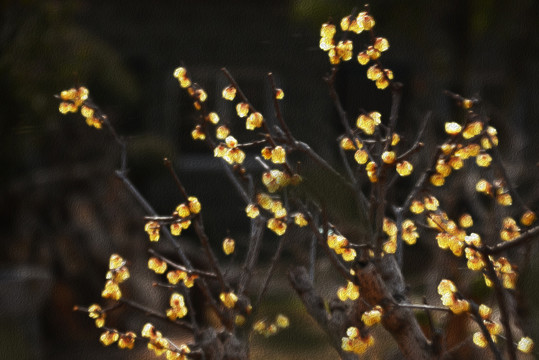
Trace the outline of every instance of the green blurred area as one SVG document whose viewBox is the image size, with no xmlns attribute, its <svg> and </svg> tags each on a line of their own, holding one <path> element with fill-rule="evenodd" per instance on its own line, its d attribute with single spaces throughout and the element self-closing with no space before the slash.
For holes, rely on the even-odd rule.
<svg viewBox="0 0 539 360">
<path fill-rule="evenodd" d="M 266 73 L 272 72 L 286 93 L 282 111 L 293 133 L 342 171 L 335 140 L 342 130 L 322 79 L 329 71 L 327 57 L 318 47 L 320 24 L 331 18 L 335 21 L 364 5 L 353 1 L 298 0 L 258 1 L 82 1 L 0 1 L 0 187 L 0 265 L 4 274 L 15 269 L 22 284 L 47 295 L 31 314 L 35 322 L 0 309 L 0 348 L 8 358 L 81 358 L 126 358 L 130 355 L 114 349 L 102 349 L 97 340 L 99 333 L 83 314 L 71 312 L 72 305 L 98 302 L 108 259 L 111 252 L 118 252 L 138 266 L 141 282 L 153 279 L 144 272 L 148 244 L 143 231 L 144 213 L 112 173 L 119 165 L 119 149 L 108 134 L 87 127 L 78 115 L 59 115 L 54 94 L 73 86 L 87 86 L 94 98 L 128 142 L 130 177 L 160 214 L 168 214 L 182 199 L 162 163 L 163 156 L 172 160 L 189 192 L 199 197 L 204 206 L 204 220 L 215 247 L 228 232 L 244 238 L 249 226 L 243 215 L 243 204 L 231 189 L 220 165 L 206 148 L 190 140 L 193 118 L 192 107 L 172 76 L 173 69 L 183 64 L 209 95 L 209 105 L 230 118 L 234 111 L 220 100 L 220 91 L 227 84 L 219 69 L 226 65 L 255 106 L 266 114 L 273 114 Z M 479 0 L 397 2 L 384 0 L 370 2 L 378 34 L 389 39 L 391 46 L 383 61 L 404 85 L 398 131 L 409 144 L 428 110 L 433 112 L 426 134 L 426 148 L 440 138 L 445 120 L 461 116 L 442 91 L 446 90 L 481 98 L 483 111 L 499 131 L 501 153 L 510 175 L 529 207 L 538 211 L 537 175 L 539 122 L 539 35 L 539 3 L 533 0 L 506 2 Z M 268 317 L 289 308 L 297 333 L 308 327 L 304 340 L 283 334 L 275 339 L 255 339 L 255 358 L 285 357 L 318 358 L 336 357 L 291 293 L 267 300 Z M 389 114 L 390 98 L 365 79 L 365 69 L 357 64 L 343 64 L 336 83 L 344 105 L 351 117 L 361 109 Z M 539 293 L 537 262 L 518 253 L 514 254 L 522 261 L 522 306 L 517 309 L 525 329 L 537 340 L 539 334 L 539 309 L 533 300 Z M 427 266 L 433 263 L 430 246 L 419 244 L 415 249 L 406 248 L 405 269 L 412 290 L 427 291 Z M 474 207 L 463 189 L 468 179 L 461 175 L 450 181 L 457 190 L 441 196 L 452 215 Z M 336 199 L 346 199 L 348 195 L 334 186 L 334 179 L 315 169 L 307 169 L 319 187 Z M 162 300 L 134 281 L 127 292 L 152 304 Z M 460 265 L 443 254 L 436 259 L 448 266 L 440 272 L 457 276 Z M 341 280 L 323 275 L 329 296 Z M 478 285 L 469 289 L 480 300 L 489 290 Z M 25 302 L 2 286 L 1 297 Z M 274 282 L 286 287 L 286 269 L 282 269 Z M 144 319 L 118 320 L 123 327 L 135 326 Z M 27 265 L 48 276 L 24 275 Z M 264 254 L 269 260 L 275 244 L 266 242 Z M 26 346 L 28 337 L 36 338 L 36 348 Z M 141 347 L 135 356 L 142 358 L 148 355 Z M 340 204 L 337 213 L 348 208 Z M 196 244 L 188 232 L 187 241 Z"/>
</svg>

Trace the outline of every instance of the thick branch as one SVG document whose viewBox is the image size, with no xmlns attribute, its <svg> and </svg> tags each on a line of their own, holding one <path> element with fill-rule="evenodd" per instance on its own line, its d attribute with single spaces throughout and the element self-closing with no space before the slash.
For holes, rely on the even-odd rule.
<svg viewBox="0 0 539 360">
<path fill-rule="evenodd" d="M 436 357 L 431 345 L 423 333 L 413 313 L 409 308 L 399 306 L 399 298 L 404 297 L 401 291 L 404 287 L 403 280 L 395 260 L 392 256 L 386 256 L 382 259 L 383 263 L 378 266 L 371 262 L 360 264 L 356 269 L 356 274 L 362 298 L 367 301 L 371 306 L 380 305 L 383 309 L 383 314 L 382 323 L 384 327 L 393 337 L 396 341 L 403 355 L 407 359 L 420 360 L 434 360 Z M 383 275 L 378 269 L 383 267 L 386 268 Z"/>
<path fill-rule="evenodd" d="M 315 290 L 312 283 L 309 279 L 308 271 L 303 267 L 295 267 L 289 273 L 289 280 L 292 286 L 300 298 L 309 314 L 325 332 L 328 337 L 331 344 L 336 350 L 342 360 L 357 360 L 358 358 L 355 354 L 342 350 L 341 345 L 341 339 L 346 335 L 346 330 L 352 323 L 352 316 L 349 316 L 345 308 L 340 308 L 334 307 L 332 314 L 329 314 L 325 307 L 324 300 Z"/>
</svg>

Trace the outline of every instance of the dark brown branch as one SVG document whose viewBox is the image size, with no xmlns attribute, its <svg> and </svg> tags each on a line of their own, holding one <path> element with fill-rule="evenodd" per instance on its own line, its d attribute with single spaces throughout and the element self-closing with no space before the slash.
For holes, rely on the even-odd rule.
<svg viewBox="0 0 539 360">
<path fill-rule="evenodd" d="M 251 232 L 249 240 L 248 250 L 243 264 L 238 287 L 238 294 L 244 294 L 252 277 L 253 270 L 258 260 L 260 252 L 264 231 L 266 219 L 261 216 L 259 216 L 251 221 Z"/>
<path fill-rule="evenodd" d="M 380 265 L 378 266 L 371 262 L 364 264 L 361 263 L 355 268 L 358 284 L 360 288 L 361 297 L 367 301 L 371 306 L 380 305 L 383 309 L 382 325 L 393 337 L 396 341 L 403 355 L 407 359 L 423 359 L 434 360 L 436 356 L 430 343 L 424 335 L 412 311 L 405 307 L 401 307 L 398 300 L 404 297 L 403 291 L 405 287 L 402 276 L 392 256 L 388 255 L 381 259 Z M 384 274 L 380 275 L 382 269 Z"/>
<path fill-rule="evenodd" d="M 341 360 L 357 360 L 358 358 L 355 354 L 342 350 L 341 345 L 341 338 L 345 335 L 347 327 L 352 325 L 352 317 L 348 312 L 343 303 L 341 308 L 333 307 L 333 311 L 330 315 L 326 309 L 324 299 L 316 292 L 305 268 L 303 267 L 297 267 L 290 270 L 289 275 L 289 280 L 292 287 L 297 293 L 309 314 L 325 332 L 329 339 L 331 344 L 338 353 Z"/>
<path fill-rule="evenodd" d="M 164 261 L 169 265 L 188 274 L 193 275 L 203 276 L 203 277 L 216 279 L 217 278 L 216 274 L 209 272 L 204 271 L 185 267 L 174 262 L 162 255 L 158 253 L 153 249 L 149 248 L 148 252 L 154 256 Z"/>
<path fill-rule="evenodd" d="M 257 309 L 260 304 L 263 297 L 264 296 L 272 277 L 283 249 L 284 243 L 286 239 L 286 236 L 281 236 L 279 240 L 278 246 L 272 258 L 270 263 L 270 267 L 263 281 L 255 304 Z"/>
<path fill-rule="evenodd" d="M 529 229 L 523 233 L 519 236 L 510 241 L 506 242 L 500 243 L 494 246 L 488 246 L 481 250 L 479 250 L 488 255 L 496 255 L 500 253 L 526 244 L 530 242 L 535 236 L 539 234 L 539 226 L 535 226 L 534 228 Z"/>
<path fill-rule="evenodd" d="M 207 259 L 209 262 L 210 266 L 215 273 L 223 291 L 227 290 L 228 286 L 224 278 L 219 265 L 216 257 L 213 251 L 210 246 L 209 242 L 209 238 L 205 232 L 203 224 L 200 217 L 197 217 L 193 223 L 195 230 L 205 252 Z"/>
<path fill-rule="evenodd" d="M 509 312 L 506 300 L 503 286 L 495 271 L 494 266 L 492 262 L 488 256 L 484 255 L 483 254 L 483 258 L 486 264 L 486 271 L 488 276 L 493 284 L 498 304 L 500 311 L 500 319 L 502 323 L 504 330 L 505 335 L 507 339 L 506 343 L 507 347 L 507 351 L 509 355 L 510 360 L 517 360 L 516 352 L 512 330 L 510 325 Z"/>
</svg>

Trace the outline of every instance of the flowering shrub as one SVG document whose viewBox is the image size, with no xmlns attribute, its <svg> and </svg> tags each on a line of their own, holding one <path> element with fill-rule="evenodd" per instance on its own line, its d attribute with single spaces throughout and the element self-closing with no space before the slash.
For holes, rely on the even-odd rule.
<svg viewBox="0 0 539 360">
<path fill-rule="evenodd" d="M 140 335 L 148 348 L 158 356 L 165 354 L 167 359 L 249 359 L 249 339 L 252 332 L 267 336 L 286 330 L 290 322 L 284 314 L 277 314 L 273 322 L 258 317 L 257 310 L 287 242 L 290 227 L 308 233 L 314 240 L 307 245 L 312 251 L 321 250 L 341 276 L 343 283 L 327 306 L 314 287 L 316 256 L 290 270 L 289 280 L 308 312 L 326 333 L 329 341 L 343 359 L 353 359 L 369 350 L 377 341 L 372 328 L 382 327 L 392 335 L 406 359 L 428 359 L 451 358 L 459 348 L 448 348 L 437 334 L 444 329 L 443 317 L 464 316 L 477 331 L 468 337 L 479 348 L 487 348 L 494 357 L 516 359 L 516 352 L 531 353 L 534 343 L 519 326 L 509 299 L 518 283 L 518 267 L 509 260 L 512 250 L 530 242 L 539 231 L 535 225 L 536 215 L 516 193 L 499 157 L 497 131 L 481 113 L 479 100 L 448 92 L 465 120 L 445 122 L 446 139 L 430 151 L 432 158 L 426 167 L 417 160 L 416 154 L 425 150 L 422 138 L 428 115 L 413 142 L 397 133 L 402 84 L 395 81 L 393 71 L 383 66 L 383 56 L 390 48 L 389 40 L 375 33 L 375 19 L 367 10 L 345 16 L 338 25 L 331 22 L 323 24 L 320 31 L 320 48 L 328 54 L 331 71 L 325 79 L 344 131 L 337 141 L 346 173 L 342 174 L 291 133 L 279 104 L 287 99 L 270 72 L 274 117 L 265 116 L 254 107 L 231 74 L 223 68 L 228 83 L 220 95 L 234 107 L 237 119 L 225 119 L 207 106 L 208 93 L 193 80 L 186 67 L 178 67 L 172 74 L 189 97 L 198 116 L 191 133 L 193 140 L 205 142 L 213 151 L 214 158 L 222 158 L 245 206 L 245 214 L 251 221 L 251 230 L 239 280 L 234 284 L 225 278 L 226 267 L 220 262 L 216 250 L 228 255 L 235 253 L 236 241 L 228 235 L 217 247 L 204 230 L 201 203 L 185 189 L 169 161 L 165 162 L 184 200 L 166 217 L 156 214 L 126 176 L 125 141 L 117 134 L 109 120 L 90 99 L 88 88 L 61 91 L 59 110 L 62 114 L 79 111 L 90 127 L 109 129 L 122 148 L 122 164 L 117 174 L 148 212 L 145 228 L 150 242 L 169 241 L 175 246 L 177 258 L 172 259 L 152 250 L 147 267 L 168 280 L 161 286 L 171 291 L 167 309 L 149 309 L 122 294 L 121 284 L 130 277 L 126 261 L 118 254 L 112 255 L 102 295 L 105 303 L 81 307 L 103 332 L 99 340 L 106 346 L 117 343 L 120 348 L 132 349 L 138 341 L 135 330 L 124 331 L 108 325 L 107 314 L 122 304 L 188 330 L 193 335 L 189 343 L 177 344 L 150 323 L 142 324 Z M 467 267 L 473 279 L 477 275 L 489 287 L 493 287 L 491 306 L 476 303 L 466 292 L 457 290 L 467 288 L 464 280 L 437 279 L 438 304 L 412 303 L 406 291 L 402 270 L 402 261 L 406 248 L 422 242 L 437 244 L 440 252 L 448 251 Z M 482 239 L 482 229 L 467 212 L 452 220 L 435 194 L 453 173 L 473 167 L 494 169 L 475 181 L 475 190 L 494 201 L 508 216 L 499 219 L 499 239 Z M 366 225 L 363 238 L 352 238 L 338 226 L 316 194 L 304 191 L 302 184 L 312 181 L 293 160 L 303 158 L 339 177 L 354 194 L 360 217 L 357 221 Z M 344 110 L 334 84 L 340 63 L 355 60 L 366 69 L 366 75 L 378 90 L 387 92 L 393 101 L 388 115 L 374 109 L 360 111 L 351 118 Z M 258 264 L 265 227 L 279 238 L 277 249 L 258 292 L 252 292 L 252 274 Z M 182 245 L 182 231 L 193 227 L 209 265 L 207 270 L 194 268 Z M 198 287 L 220 323 L 211 326 L 197 322 L 190 299 L 192 287 Z M 430 336 L 421 328 L 413 309 L 427 313 L 429 320 Z M 248 171 L 243 164 L 248 157 L 254 157 L 262 170 L 260 174 Z M 243 140 L 234 132 L 238 122 L 253 134 L 251 138 Z M 390 191 L 402 192 L 404 201 L 398 204 L 388 196 Z M 415 176 L 412 188 L 399 185 L 400 178 Z M 436 322 L 431 313 L 442 313 Z M 256 149 L 256 156 L 245 149 Z"/>
</svg>

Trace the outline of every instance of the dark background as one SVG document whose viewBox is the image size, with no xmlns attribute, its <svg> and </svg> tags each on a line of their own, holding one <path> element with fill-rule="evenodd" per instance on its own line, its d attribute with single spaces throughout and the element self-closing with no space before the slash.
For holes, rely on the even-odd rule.
<svg viewBox="0 0 539 360">
<path fill-rule="evenodd" d="M 191 141 L 192 109 L 172 75 L 175 66 L 186 65 L 193 79 L 209 92 L 209 105 L 225 116 L 233 111 L 219 100 L 221 89 L 227 84 L 219 69 L 226 65 L 258 110 L 272 114 L 267 73 L 272 71 L 284 91 L 283 112 L 294 135 L 308 143 L 331 162 L 338 164 L 334 139 L 342 132 L 322 78 L 329 70 L 327 56 L 318 47 L 320 25 L 331 17 L 337 21 L 362 4 L 351 1 L 136 1 L 27 1 L 1 1 L 0 38 L 0 253 L 0 359 L 125 357 L 128 353 L 103 348 L 97 341 L 99 333 L 84 315 L 70 311 L 75 304 L 85 305 L 98 301 L 110 252 L 117 252 L 131 261 L 140 274 L 127 289 L 129 295 L 152 303 L 160 300 L 141 284 L 153 279 L 143 271 L 148 243 L 143 230 L 143 212 L 112 173 L 119 165 L 119 150 L 108 133 L 88 128 L 79 115 L 62 116 L 57 110 L 58 102 L 53 95 L 73 86 L 87 85 L 94 100 L 103 108 L 119 132 L 128 138 L 130 177 L 160 214 L 168 214 L 181 199 L 161 162 L 165 155 L 172 160 L 187 188 L 202 201 L 207 230 L 217 245 L 228 232 L 244 237 L 247 224 L 242 213 L 242 205 L 231 190 L 219 164 L 204 147 Z M 539 3 L 532 0 L 505 2 L 484 0 L 417 2 L 373 1 L 370 5 L 378 34 L 388 38 L 391 46 L 383 61 L 404 85 L 399 131 L 411 140 L 426 112 L 433 112 L 426 136 L 427 147 L 440 137 L 444 122 L 459 114 L 442 91 L 447 90 L 482 99 L 481 111 L 489 116 L 500 134 L 500 150 L 511 177 L 528 206 L 537 211 L 537 184 L 539 91 Z M 346 108 L 353 115 L 361 108 L 389 114 L 389 93 L 379 91 L 364 77 L 365 68 L 355 64 L 343 64 L 337 84 Z M 291 352 L 335 356 L 306 319 L 297 315 L 306 337 L 260 342 L 259 359 Z M 538 264 L 531 259 L 524 268 L 520 286 L 525 289 L 522 313 L 525 331 L 537 340 L 539 311 L 533 299 L 537 291 Z M 294 309 L 298 302 L 286 288 L 284 270 L 278 276 L 276 298 L 268 301 L 269 314 L 273 303 Z M 407 262 L 412 280 L 421 285 L 421 268 L 412 267 L 419 252 Z M 456 212 L 463 206 L 457 190 L 449 199 Z M 136 320 L 119 320 L 124 327 L 138 329 Z M 137 356 L 148 356 L 141 345 Z M 456 188 L 467 181 L 462 177 Z"/>
</svg>

